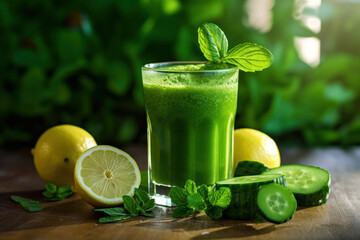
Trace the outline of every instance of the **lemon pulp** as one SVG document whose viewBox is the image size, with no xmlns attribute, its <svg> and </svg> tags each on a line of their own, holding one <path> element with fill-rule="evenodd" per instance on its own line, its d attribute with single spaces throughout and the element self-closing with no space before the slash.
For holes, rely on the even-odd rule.
<svg viewBox="0 0 360 240">
<path fill-rule="evenodd" d="M 78 161 L 75 168 L 75 181 L 77 189 L 82 198 L 90 204 L 97 207 L 102 206 L 113 206 L 123 203 L 122 197 L 125 195 L 133 196 L 135 188 L 139 187 L 140 183 L 140 171 L 135 161 L 126 153 L 116 148 L 109 146 L 101 146 L 101 145 L 85 151 Z"/>
</svg>

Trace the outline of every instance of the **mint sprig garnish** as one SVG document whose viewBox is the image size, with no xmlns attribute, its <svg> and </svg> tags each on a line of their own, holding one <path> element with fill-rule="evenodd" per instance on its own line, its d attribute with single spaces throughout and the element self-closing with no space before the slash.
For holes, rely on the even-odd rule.
<svg viewBox="0 0 360 240">
<path fill-rule="evenodd" d="M 214 191 L 212 187 L 204 185 L 197 187 L 196 186 L 195 182 L 191 180 L 187 180 L 184 188 L 176 187 L 172 187 L 169 194 L 171 199 L 177 206 L 174 211 L 172 216 L 176 218 L 181 218 L 189 216 L 204 211 L 210 218 L 214 219 L 218 219 L 222 217 L 222 213 L 229 205 L 231 201 L 231 192 L 229 188 L 223 187 L 218 190 Z"/>
<path fill-rule="evenodd" d="M 212 23 L 205 23 L 198 28 L 198 39 L 200 46 L 200 48 L 206 58 L 210 61 L 214 62 L 218 62 L 222 60 L 225 56 L 228 50 L 228 41 L 225 35 L 221 29 L 216 25 Z"/>
<path fill-rule="evenodd" d="M 58 189 L 56 185 L 51 183 L 47 183 L 46 186 L 46 190 L 42 192 L 43 196 L 44 196 L 46 201 L 59 201 L 64 199 L 67 198 L 73 194 L 73 188 L 70 184 L 70 186 L 64 186 L 59 188 Z"/>
<path fill-rule="evenodd" d="M 221 29 L 216 25 L 212 23 L 206 23 L 201 25 L 198 29 L 198 40 L 200 48 L 204 55 L 206 59 L 211 62 L 218 63 L 227 63 L 235 65 L 241 70 L 245 72 L 250 72 L 261 71 L 271 65 L 273 61 L 273 56 L 269 50 L 261 46 L 254 43 L 246 43 L 240 44 L 236 46 L 228 51 L 228 41 L 225 35 Z"/>
<path fill-rule="evenodd" d="M 99 219 L 98 223 L 107 223 L 119 221 L 131 218 L 132 217 L 142 215 L 148 217 L 154 217 L 152 211 L 155 207 L 155 199 L 150 199 L 147 193 L 141 189 L 135 188 L 134 192 L 136 197 L 135 199 L 129 196 L 123 195 L 124 207 L 117 207 L 109 208 L 95 209 L 92 211 L 98 212 L 102 212 L 108 215 Z"/>
<path fill-rule="evenodd" d="M 14 195 L 11 195 L 10 198 L 14 201 L 18 203 L 26 210 L 30 212 L 35 212 L 43 210 L 43 205 L 37 201 L 30 199 Z"/>
<path fill-rule="evenodd" d="M 232 64 L 238 66 L 242 71 L 249 72 L 261 71 L 271 65 L 273 61 L 273 57 L 270 51 L 267 49 L 254 43 L 244 43 L 236 46 L 229 51 L 226 56 L 223 60 L 224 62 Z"/>
</svg>

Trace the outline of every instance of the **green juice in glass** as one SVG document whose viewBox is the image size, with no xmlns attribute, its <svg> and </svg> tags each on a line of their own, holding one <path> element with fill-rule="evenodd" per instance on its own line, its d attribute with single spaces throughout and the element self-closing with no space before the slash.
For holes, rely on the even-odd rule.
<svg viewBox="0 0 360 240">
<path fill-rule="evenodd" d="M 238 85 L 238 68 L 226 65 L 219 69 L 210 68 L 203 64 L 196 64 L 188 62 L 182 63 L 147 64 L 142 71 L 148 130 L 148 151 L 150 184 L 150 195 L 159 195 L 164 188 L 174 186 L 183 187 L 187 179 L 192 179 L 199 185 L 203 184 L 210 185 L 218 181 L 232 177 L 233 141 L 234 121 L 236 112 Z M 163 205 L 172 205 L 169 201 L 159 201 L 155 198 L 156 202 Z"/>
</svg>

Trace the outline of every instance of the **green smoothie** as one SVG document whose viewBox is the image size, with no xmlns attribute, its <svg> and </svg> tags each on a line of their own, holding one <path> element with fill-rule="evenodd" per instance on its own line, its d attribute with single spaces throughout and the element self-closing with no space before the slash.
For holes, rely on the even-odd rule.
<svg viewBox="0 0 360 240">
<path fill-rule="evenodd" d="M 212 66 L 201 64 L 185 64 L 181 65 L 157 66 L 151 64 L 144 67 L 142 72 L 145 102 L 147 115 L 148 133 L 148 146 L 150 178 L 154 184 L 165 186 L 177 186 L 182 187 L 188 178 L 193 180 L 198 184 L 213 184 L 217 181 L 232 177 L 233 141 L 234 121 L 236 112 L 238 85 L 238 69 L 228 65 Z"/>
</svg>

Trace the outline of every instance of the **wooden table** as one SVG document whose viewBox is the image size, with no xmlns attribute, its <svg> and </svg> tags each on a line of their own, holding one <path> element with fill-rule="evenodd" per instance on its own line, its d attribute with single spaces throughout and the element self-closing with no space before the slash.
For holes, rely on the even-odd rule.
<svg viewBox="0 0 360 240">
<path fill-rule="evenodd" d="M 154 210 L 156 218 L 137 217 L 121 222 L 109 224 L 98 224 L 96 215 L 92 211 L 92 207 L 86 203 L 76 194 L 68 199 L 58 202 L 45 202 L 42 198 L 41 192 L 44 188 L 44 184 L 38 176 L 33 165 L 29 149 L 15 150 L 0 150 L 0 239 L 97 239 L 152 239 L 156 240 L 197 239 L 339 239 L 360 239 L 360 148 L 342 149 L 335 148 L 305 150 L 301 149 L 281 149 L 283 164 L 308 164 L 322 167 L 330 171 L 332 175 L 331 193 L 327 204 L 322 206 L 303 209 L 299 209 L 292 220 L 286 223 L 277 225 L 270 223 L 258 223 L 247 221 L 223 220 L 212 220 L 202 213 L 194 218 L 177 219 L 171 218 L 171 209 L 158 207 Z M 43 203 L 45 207 L 44 211 L 33 213 L 27 212 L 9 198 L 12 194 L 35 199 Z M 146 151 L 145 146 L 132 146 L 125 149 L 136 159 L 142 171 L 146 169 Z"/>
</svg>

